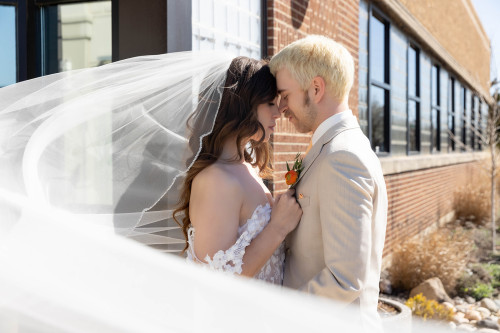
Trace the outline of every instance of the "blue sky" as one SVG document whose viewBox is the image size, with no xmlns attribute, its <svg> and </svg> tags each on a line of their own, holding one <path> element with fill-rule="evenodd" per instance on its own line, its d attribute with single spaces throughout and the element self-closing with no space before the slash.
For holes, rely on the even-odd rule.
<svg viewBox="0 0 500 333">
<path fill-rule="evenodd" d="M 488 36 L 491 41 L 493 55 L 495 63 L 491 64 L 492 74 L 492 79 L 499 77 L 500 73 L 500 0 L 471 0 L 474 6 L 478 15 L 482 22 L 483 27 L 488 35 Z"/>
</svg>

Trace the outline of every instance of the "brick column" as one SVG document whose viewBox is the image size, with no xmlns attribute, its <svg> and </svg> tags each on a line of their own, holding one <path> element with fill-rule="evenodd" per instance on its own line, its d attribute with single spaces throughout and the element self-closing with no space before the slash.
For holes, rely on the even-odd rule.
<svg viewBox="0 0 500 333">
<path fill-rule="evenodd" d="M 351 90 L 349 98 L 349 106 L 357 116 L 358 94 L 358 38 L 359 0 L 267 0 L 268 28 L 268 52 L 270 57 L 290 43 L 311 34 L 323 35 L 331 38 L 345 46 L 354 58 L 355 68 L 354 84 Z M 285 119 L 280 119 L 276 127 L 276 131 L 272 139 L 274 151 L 273 156 L 273 166 L 275 170 L 274 183 L 274 193 L 280 193 L 288 189 L 283 179 L 286 172 L 286 161 L 292 162 L 297 152 L 304 153 L 308 145 L 310 138 L 310 134 L 302 134 L 295 131 L 294 126 Z"/>
</svg>

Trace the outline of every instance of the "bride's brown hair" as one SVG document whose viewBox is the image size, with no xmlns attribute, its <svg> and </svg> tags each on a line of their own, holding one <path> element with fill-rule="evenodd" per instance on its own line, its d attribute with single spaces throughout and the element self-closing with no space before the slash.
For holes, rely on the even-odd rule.
<svg viewBox="0 0 500 333">
<path fill-rule="evenodd" d="M 271 172 L 270 163 L 271 146 L 268 142 L 264 142 L 265 130 L 258 120 L 257 107 L 261 104 L 272 102 L 277 95 L 276 81 L 264 59 L 260 61 L 245 57 L 237 57 L 232 61 L 228 70 L 220 104 L 211 133 L 202 139 L 202 146 L 198 156 L 191 167 L 187 172 L 182 187 L 179 203 L 173 214 L 173 218 L 181 227 L 186 240 L 185 252 L 188 246 L 187 242 L 188 236 L 187 231 L 191 224 L 189 213 L 189 207 L 192 183 L 194 178 L 204 169 L 214 163 L 220 158 L 225 141 L 229 138 L 236 135 L 236 145 L 240 148 L 243 142 L 260 131 L 262 135 L 258 141 L 250 140 L 248 148 L 242 151 L 238 150 L 238 160 L 243 159 L 259 169 L 262 177 L 268 178 Z M 190 126 L 193 132 L 199 131 L 199 128 L 206 128 L 207 124 L 202 122 L 206 118 L 202 115 Z M 193 135 L 190 145 L 194 153 L 193 158 L 196 156 L 199 136 Z M 179 215 L 183 215 L 181 224 L 178 219 Z"/>
</svg>

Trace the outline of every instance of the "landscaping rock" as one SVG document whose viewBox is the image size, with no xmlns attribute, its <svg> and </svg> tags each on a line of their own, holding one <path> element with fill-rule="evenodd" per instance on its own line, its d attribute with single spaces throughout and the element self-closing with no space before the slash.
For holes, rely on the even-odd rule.
<svg viewBox="0 0 500 333">
<path fill-rule="evenodd" d="M 482 299 L 480 304 L 482 308 L 483 307 L 486 308 L 492 312 L 496 312 L 495 313 L 499 310 L 499 308 L 495 302 L 491 299 L 489 298 L 486 298 Z"/>
<path fill-rule="evenodd" d="M 476 331 L 476 327 L 470 324 L 461 324 L 457 326 L 457 330 L 469 331 L 471 332 Z"/>
<path fill-rule="evenodd" d="M 481 306 L 476 308 L 476 311 L 480 312 L 481 314 L 482 319 L 484 319 L 490 316 L 491 315 L 491 311 L 484 307 Z"/>
<path fill-rule="evenodd" d="M 453 302 L 444 289 L 443 285 L 440 279 L 436 277 L 427 280 L 411 290 L 410 294 L 410 298 L 415 296 L 421 293 L 429 300 L 434 300 L 440 302 L 440 303 L 444 301 L 451 303 Z"/>
<path fill-rule="evenodd" d="M 466 296 L 465 299 L 466 302 L 470 304 L 474 304 L 476 302 L 474 298 L 470 296 Z"/>
<path fill-rule="evenodd" d="M 457 296 L 453 298 L 453 303 L 456 305 L 460 305 L 465 303 L 465 300 L 462 298 Z"/>
<path fill-rule="evenodd" d="M 479 329 L 475 332 L 488 333 L 498 333 L 498 330 L 491 329 L 487 328 L 481 328 Z"/>
<path fill-rule="evenodd" d="M 456 310 L 460 312 L 465 314 L 470 308 L 470 305 L 468 304 L 464 304 L 462 305 L 458 305 L 456 306 Z"/>
<path fill-rule="evenodd" d="M 453 317 L 453 322 L 457 324 L 458 325 L 464 324 L 468 324 L 469 322 L 469 320 L 464 318 L 457 318 Z"/>
<path fill-rule="evenodd" d="M 481 320 L 477 322 L 476 326 L 479 328 L 487 328 L 491 329 L 498 330 L 500 329 L 500 325 L 498 323 L 491 320 L 484 319 L 486 320 Z"/>
<path fill-rule="evenodd" d="M 473 310 L 468 310 L 465 314 L 465 318 L 471 321 L 474 320 L 478 321 L 482 319 L 481 314 L 479 311 Z"/>
<path fill-rule="evenodd" d="M 443 302 L 442 305 L 444 307 L 448 310 L 450 310 L 451 309 L 455 314 L 456 310 L 455 306 L 451 303 L 447 302 Z"/>
<path fill-rule="evenodd" d="M 493 300 L 499 309 L 500 309 L 500 299 L 495 299 Z"/>
</svg>

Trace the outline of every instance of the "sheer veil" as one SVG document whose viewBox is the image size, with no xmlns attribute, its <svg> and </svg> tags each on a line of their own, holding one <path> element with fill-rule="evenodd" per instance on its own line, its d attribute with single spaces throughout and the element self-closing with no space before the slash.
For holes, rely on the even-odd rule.
<svg viewBox="0 0 500 333">
<path fill-rule="evenodd" d="M 178 251 L 184 247 L 184 237 L 171 217 L 179 195 L 178 191 L 184 174 L 201 148 L 201 138 L 211 132 L 219 104 L 228 67 L 233 57 L 224 52 L 183 52 L 163 55 L 137 57 L 100 67 L 54 74 L 0 89 L 0 188 L 25 196 L 32 202 L 80 215 L 88 223 L 98 224 L 105 230 L 127 236 L 164 251 Z M 13 220 L 20 214 L 20 210 L 4 207 Z"/>
<path fill-rule="evenodd" d="M 266 332 L 318 332 L 334 330 L 340 332 L 360 331 L 356 312 L 343 310 L 331 301 L 271 286 L 255 280 L 234 277 L 186 264 L 182 258 L 162 252 L 177 252 L 184 247 L 184 237 L 172 218 L 183 176 L 200 150 L 201 139 L 212 131 L 228 69 L 233 56 L 219 52 L 185 52 L 134 58 L 95 68 L 60 73 L 0 88 L 0 333 L 67 332 Z"/>
</svg>

